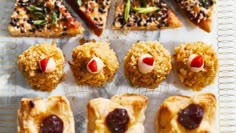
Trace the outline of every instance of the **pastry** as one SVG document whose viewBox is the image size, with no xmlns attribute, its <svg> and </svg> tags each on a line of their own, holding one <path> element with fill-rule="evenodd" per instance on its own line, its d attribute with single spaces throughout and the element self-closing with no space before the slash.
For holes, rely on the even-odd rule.
<svg viewBox="0 0 236 133">
<path fill-rule="evenodd" d="M 21 100 L 20 107 L 18 110 L 18 133 L 75 133 L 74 120 L 72 112 L 70 108 L 70 104 L 68 100 L 63 96 L 52 96 L 46 99 L 38 98 L 31 99 L 29 98 L 22 98 Z"/>
<path fill-rule="evenodd" d="M 101 36 L 105 29 L 109 10 L 111 2 L 111 0 L 66 0 L 68 4 L 72 7 L 79 16 L 84 20 L 88 27 L 90 27 L 94 32 L 97 36 Z"/>
<path fill-rule="evenodd" d="M 32 87 L 33 89 L 45 91 L 52 91 L 60 82 L 64 77 L 64 70 L 65 60 L 62 51 L 58 48 L 57 47 L 55 42 L 53 40 L 52 44 L 43 43 L 39 44 L 37 44 L 31 47 L 18 56 L 18 67 L 20 71 L 21 71 L 25 78 Z"/>
<path fill-rule="evenodd" d="M 72 59 L 73 63 L 69 62 L 71 70 L 72 70 L 76 83 L 80 85 L 103 86 L 106 82 L 112 81 L 118 69 L 119 65 L 119 63 L 115 53 L 109 46 L 110 44 L 106 42 L 89 42 L 75 48 L 74 49 L 72 55 Z"/>
<path fill-rule="evenodd" d="M 127 53 L 124 59 L 124 64 L 125 74 L 126 76 L 130 81 L 133 86 L 149 88 L 156 88 L 162 81 L 166 79 L 167 75 L 169 74 L 172 67 L 171 64 L 171 56 L 170 54 L 159 42 L 155 41 L 140 41 L 132 46 L 132 47 Z"/>
<path fill-rule="evenodd" d="M 191 22 L 200 28 L 207 32 L 211 32 L 212 28 L 212 23 L 215 9 L 216 3 L 217 0 L 175 0 L 178 6 L 183 13 L 188 17 Z"/>
<path fill-rule="evenodd" d="M 204 94 L 198 94 L 192 97 L 182 96 L 172 96 L 166 99 L 161 105 L 158 112 L 157 113 L 156 123 L 157 133 L 212 133 L 216 132 L 215 129 L 215 121 L 216 103 L 216 99 L 214 95 L 210 93 L 206 93 Z"/>
<path fill-rule="evenodd" d="M 81 34 L 84 30 L 82 26 L 70 13 L 66 8 L 63 3 L 62 0 L 16 0 L 15 6 L 8 29 L 9 33 L 13 36 L 27 36 L 48 37 L 59 37 L 74 36 L 78 34 Z"/>
<path fill-rule="evenodd" d="M 116 3 L 115 10 L 115 16 L 113 24 L 113 29 L 120 29 L 139 30 L 154 30 L 172 28 L 177 28 L 182 26 L 182 23 L 169 6 L 162 0 L 120 0 Z"/>
<path fill-rule="evenodd" d="M 175 55 L 174 55 L 176 71 L 178 76 L 180 80 L 185 86 L 193 89 L 194 90 L 198 91 L 214 82 L 218 69 L 219 64 L 218 63 L 218 58 L 216 53 L 211 45 L 206 44 L 202 42 L 196 42 L 194 43 L 189 43 L 181 44 L 177 47 L 175 49 Z"/>
<path fill-rule="evenodd" d="M 148 100 L 147 97 L 137 94 L 120 94 L 122 95 L 117 95 L 111 98 L 112 99 L 99 98 L 93 99 L 88 103 L 87 107 L 88 117 L 88 121 L 87 125 L 88 133 L 144 133 L 144 128 L 143 123 L 145 119 L 145 112 Z"/>
</svg>

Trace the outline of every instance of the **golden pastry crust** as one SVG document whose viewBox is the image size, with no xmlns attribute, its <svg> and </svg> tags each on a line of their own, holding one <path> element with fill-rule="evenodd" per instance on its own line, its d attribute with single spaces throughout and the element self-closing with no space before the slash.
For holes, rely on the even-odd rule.
<svg viewBox="0 0 236 133">
<path fill-rule="evenodd" d="M 215 8 L 217 0 L 208 0 L 212 2 L 212 5 L 203 4 L 205 5 L 203 7 L 202 3 L 198 0 L 176 0 L 178 6 L 184 14 L 188 17 L 191 22 L 200 28 L 207 32 L 211 32 L 212 28 L 212 23 L 213 17 L 215 10 Z M 201 1 L 204 2 L 209 2 L 207 1 Z"/>
<path fill-rule="evenodd" d="M 130 120 L 129 124 L 128 125 L 128 129 L 125 133 L 143 133 L 144 131 L 143 123 L 145 119 L 145 112 L 148 100 L 147 97 L 143 96 L 139 94 L 120 94 L 122 95 L 117 95 L 111 98 L 111 100 L 102 98 L 97 98 L 90 101 L 87 106 L 88 117 L 88 121 L 87 125 L 88 129 L 88 133 L 111 133 L 111 132 L 107 127 L 105 123 L 106 116 L 115 109 L 118 108 L 126 109 L 128 113 Z"/>
<path fill-rule="evenodd" d="M 64 74 L 64 69 L 65 61 L 64 56 L 61 50 L 57 47 L 55 42 L 53 40 L 52 44 L 43 43 L 34 45 L 25 51 L 20 55 L 18 57 L 18 67 L 19 69 L 25 77 L 25 78 L 30 85 L 31 85 L 33 89 L 45 91 L 52 91 L 60 82 L 64 77 L 65 73 Z M 55 71 L 48 73 L 42 73 L 40 69 L 39 61 L 45 57 L 49 57 L 54 59 L 56 66 L 56 67 Z"/>
<path fill-rule="evenodd" d="M 73 63 L 69 63 L 75 79 L 76 83 L 82 85 L 101 86 L 105 84 L 108 81 L 112 81 L 119 67 L 119 63 L 115 53 L 109 46 L 110 44 L 106 42 L 89 42 L 75 48 L 74 49 L 72 55 Z M 103 61 L 104 65 L 103 71 L 100 71 L 102 72 L 96 74 L 92 74 L 88 71 L 86 67 L 91 58 L 95 57 L 95 56 L 99 58 Z"/>
<path fill-rule="evenodd" d="M 192 97 L 182 96 L 172 96 L 166 99 L 162 104 L 159 109 L 157 113 L 156 123 L 157 132 L 155 133 L 214 133 L 215 129 L 215 121 L 216 103 L 216 99 L 214 95 L 210 93 L 206 93 L 204 94 L 199 94 Z M 190 130 L 185 129 L 178 121 L 177 118 L 178 118 L 178 114 L 182 109 L 186 108 L 186 107 L 191 104 L 197 104 L 201 106 L 204 110 L 204 114 L 202 120 L 200 124 L 196 129 Z"/>
<path fill-rule="evenodd" d="M 63 96 L 52 96 L 46 99 L 38 98 L 33 99 L 25 98 L 21 99 L 20 107 L 18 110 L 18 133 L 39 133 L 40 131 L 41 122 L 47 117 L 51 115 L 55 115 L 57 116 L 63 121 L 64 129 L 63 133 L 75 133 L 74 120 L 72 112 L 70 108 L 70 104 L 68 100 Z"/>
<path fill-rule="evenodd" d="M 8 30 L 11 36 L 24 36 L 47 37 L 68 37 L 83 33 L 84 29 L 80 23 L 72 16 L 66 8 L 61 0 L 49 0 L 45 1 L 37 0 L 34 2 L 28 1 L 16 0 L 15 8 L 11 17 L 11 21 L 9 25 L 8 26 Z M 34 9 L 36 8 L 30 9 L 30 6 L 39 6 L 36 4 L 41 4 L 41 5 L 37 11 Z M 52 14 L 56 12 L 59 12 L 55 19 L 56 20 L 52 20 Z M 45 10 L 41 8 L 46 8 L 49 10 L 46 12 L 42 10 Z M 53 21 L 55 21 L 54 25 Z M 44 18 L 41 17 L 44 16 Z M 38 14 L 35 13 L 37 12 Z"/>
<path fill-rule="evenodd" d="M 153 88 L 151 89 L 158 87 L 158 86 L 162 81 L 166 79 L 167 76 L 170 72 L 172 67 L 171 64 L 171 56 L 167 49 L 164 48 L 159 42 L 155 41 L 149 41 L 143 42 L 145 41 L 141 41 L 136 44 L 132 46 L 132 47 L 127 53 L 124 59 L 124 63 L 125 73 L 126 76 L 130 81 L 133 86 L 142 87 Z M 144 74 L 139 71 L 138 66 L 138 61 L 139 57 L 144 54 L 149 54 L 153 56 L 155 60 L 155 65 L 153 70 L 149 73 Z"/>
<path fill-rule="evenodd" d="M 181 44 L 177 47 L 175 49 L 175 53 L 174 57 L 175 61 L 175 65 L 178 76 L 180 80 L 184 85 L 193 89 L 194 90 L 198 91 L 210 84 L 214 83 L 218 69 L 219 65 L 218 62 L 218 58 L 216 53 L 212 47 L 211 45 L 206 44 L 202 42 L 198 42 L 194 43 L 189 43 Z M 188 66 L 188 59 L 191 54 L 198 54 L 203 56 L 204 62 L 204 71 L 196 72 L 192 72 Z"/>
<path fill-rule="evenodd" d="M 116 3 L 115 10 L 115 18 L 113 24 L 113 29 L 117 30 L 121 29 L 136 30 L 160 30 L 165 29 L 182 27 L 182 23 L 169 6 L 163 1 L 156 0 L 152 1 L 151 0 L 147 0 L 147 5 L 151 7 L 156 7 L 160 8 L 159 10 L 154 12 L 148 13 L 135 13 L 135 11 L 131 11 L 129 19 L 126 23 L 124 19 L 125 9 L 125 4 L 126 4 L 125 0 L 120 0 Z M 131 8 L 138 7 L 140 7 L 140 1 L 136 0 L 131 1 Z"/>
</svg>

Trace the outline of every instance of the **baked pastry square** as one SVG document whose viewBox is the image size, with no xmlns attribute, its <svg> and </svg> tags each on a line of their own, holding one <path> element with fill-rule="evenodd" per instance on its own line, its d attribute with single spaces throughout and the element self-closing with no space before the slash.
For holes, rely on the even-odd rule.
<svg viewBox="0 0 236 133">
<path fill-rule="evenodd" d="M 205 93 L 203 94 L 198 94 L 192 97 L 182 96 L 172 96 L 168 98 L 164 101 L 160 107 L 158 112 L 157 113 L 156 123 L 157 133 L 214 133 L 215 131 L 215 121 L 216 103 L 216 99 L 214 95 L 210 93 Z"/>
<path fill-rule="evenodd" d="M 70 108 L 70 104 L 68 100 L 63 96 L 52 96 L 46 99 L 38 98 L 31 99 L 29 98 L 22 98 L 20 103 L 20 107 L 18 110 L 18 133 L 75 133 L 74 120 L 72 112 Z"/>
<path fill-rule="evenodd" d="M 75 11 L 85 22 L 90 29 L 92 29 L 97 36 L 101 36 L 104 31 L 106 27 L 107 18 L 108 14 L 110 8 L 111 0 L 66 0 L 67 2 Z"/>
<path fill-rule="evenodd" d="M 143 123 L 145 119 L 145 112 L 148 100 L 147 97 L 137 94 L 120 94 L 122 95 L 117 95 L 111 98 L 112 99 L 98 98 L 94 99 L 89 102 L 87 106 L 88 120 L 87 129 L 88 127 L 88 133 L 144 133 L 144 128 Z"/>
<path fill-rule="evenodd" d="M 188 17 L 191 22 L 200 28 L 207 32 L 211 32 L 212 28 L 212 24 L 214 12 L 217 0 L 175 0 L 178 6 L 183 13 Z"/>
<path fill-rule="evenodd" d="M 116 3 L 115 12 L 115 16 L 113 24 L 113 29 L 119 30 L 117 29 L 141 30 L 154 30 L 172 28 L 177 28 L 182 26 L 182 23 L 169 6 L 162 0 L 120 0 Z"/>
<path fill-rule="evenodd" d="M 9 33 L 13 36 L 27 36 L 48 37 L 57 37 L 76 36 L 74 35 L 81 34 L 84 30 L 84 29 L 80 23 L 76 20 L 66 8 L 63 3 L 62 0 L 16 0 L 15 6 L 8 29 Z"/>
</svg>

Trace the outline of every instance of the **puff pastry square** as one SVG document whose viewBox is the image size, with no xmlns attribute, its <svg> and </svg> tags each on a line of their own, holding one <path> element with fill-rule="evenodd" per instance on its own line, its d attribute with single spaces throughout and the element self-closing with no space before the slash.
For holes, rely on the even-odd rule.
<svg viewBox="0 0 236 133">
<path fill-rule="evenodd" d="M 111 133 L 111 131 L 107 125 L 106 122 L 106 117 L 112 112 L 116 109 L 122 109 L 126 110 L 129 117 L 128 129 L 124 132 L 127 133 L 144 133 L 144 128 L 143 123 L 145 119 L 145 112 L 148 100 L 147 97 L 137 94 L 120 94 L 122 95 L 117 95 L 111 98 L 112 99 L 98 98 L 94 99 L 89 102 L 87 106 L 88 120 L 87 126 L 88 132 L 89 133 Z"/>
<path fill-rule="evenodd" d="M 210 93 L 206 93 L 202 94 L 198 94 L 192 97 L 182 96 L 172 96 L 168 98 L 164 101 L 160 107 L 158 112 L 157 113 L 156 123 L 157 133 L 215 133 L 215 119 L 216 103 L 216 99 L 214 95 Z M 181 111 L 182 111 L 191 104 L 201 105 L 203 112 L 202 118 L 200 123 L 196 128 L 192 129 L 187 129 L 179 123 L 178 118 L 179 115 Z"/>
<path fill-rule="evenodd" d="M 33 99 L 25 98 L 21 99 L 20 107 L 18 110 L 18 133 L 41 133 L 43 129 L 44 124 L 43 122 L 48 118 L 53 115 L 52 119 L 55 119 L 55 117 L 59 119 L 60 119 L 59 124 L 63 124 L 62 132 L 65 133 L 75 133 L 74 120 L 72 112 L 70 108 L 70 104 L 68 100 L 65 97 L 61 96 L 52 96 L 46 99 L 38 98 Z M 57 124 L 58 126 L 58 121 Z M 46 125 L 49 126 L 51 125 Z"/>
</svg>

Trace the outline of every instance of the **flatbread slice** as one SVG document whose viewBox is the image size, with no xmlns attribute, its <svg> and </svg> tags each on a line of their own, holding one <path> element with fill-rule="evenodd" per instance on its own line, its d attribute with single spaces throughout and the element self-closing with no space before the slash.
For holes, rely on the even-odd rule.
<svg viewBox="0 0 236 133">
<path fill-rule="evenodd" d="M 110 8 L 111 0 L 66 0 L 67 2 L 75 11 L 85 22 L 90 29 L 92 29 L 97 36 L 101 36 L 106 27 L 107 18 L 109 9 Z"/>
<path fill-rule="evenodd" d="M 188 17 L 191 22 L 200 28 L 207 32 L 211 32 L 212 28 L 212 21 L 215 8 L 216 2 L 216 0 L 175 0 L 178 6 L 183 13 Z"/>
<path fill-rule="evenodd" d="M 120 0 L 116 3 L 115 12 L 115 17 L 113 23 L 113 29 L 117 30 L 119 29 L 140 30 L 154 30 L 172 28 L 177 28 L 182 26 L 182 23 L 169 6 L 162 0 Z"/>
<path fill-rule="evenodd" d="M 63 3 L 62 0 L 16 0 L 15 6 L 8 29 L 9 33 L 13 36 L 18 36 L 51 37 L 58 37 L 75 36 L 75 35 L 83 33 L 84 29 L 80 23 L 74 18 L 66 8 Z"/>
</svg>

